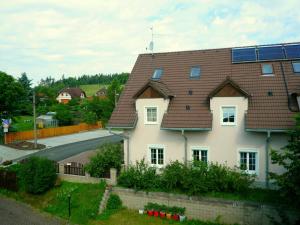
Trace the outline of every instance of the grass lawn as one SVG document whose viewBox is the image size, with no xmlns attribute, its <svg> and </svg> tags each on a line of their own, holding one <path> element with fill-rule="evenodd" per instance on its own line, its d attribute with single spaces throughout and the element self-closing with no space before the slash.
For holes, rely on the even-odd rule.
<svg viewBox="0 0 300 225">
<path fill-rule="evenodd" d="M 17 130 L 15 131 L 20 131 L 33 130 L 33 116 L 17 116 L 19 117 L 14 117 L 15 121 L 12 122 L 12 126 Z"/>
<path fill-rule="evenodd" d="M 91 84 L 89 85 L 80 85 L 80 87 L 84 92 L 85 90 L 86 95 L 89 97 L 95 95 L 95 94 L 100 88 L 107 87 L 107 85 Z"/>
<path fill-rule="evenodd" d="M 68 219 L 68 194 L 71 193 L 71 216 L 70 221 L 75 224 L 83 225 L 88 224 L 90 219 L 96 218 L 98 211 L 99 204 L 103 194 L 105 187 L 105 183 L 95 184 L 85 184 L 66 182 L 62 182 L 61 186 L 54 188 L 46 193 L 41 195 L 33 195 L 25 193 L 20 191 L 16 193 L 0 189 L 0 193 L 9 197 L 15 198 L 16 200 L 24 202 L 36 208 L 62 218 Z"/>
</svg>

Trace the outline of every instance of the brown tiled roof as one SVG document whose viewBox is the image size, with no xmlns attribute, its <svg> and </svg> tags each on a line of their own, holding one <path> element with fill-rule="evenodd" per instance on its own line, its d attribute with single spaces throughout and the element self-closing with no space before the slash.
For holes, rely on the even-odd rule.
<svg viewBox="0 0 300 225">
<path fill-rule="evenodd" d="M 234 82 L 238 84 L 239 88 L 246 91 L 250 95 L 249 102 L 248 111 L 246 115 L 246 128 L 251 129 L 285 129 L 290 128 L 294 125 L 293 116 L 294 113 L 289 110 L 286 89 L 280 63 L 282 63 L 289 94 L 293 90 L 299 90 L 300 84 L 300 76 L 293 73 L 292 65 L 290 61 L 272 61 L 275 76 L 262 76 L 261 71 L 261 62 L 233 64 L 231 60 L 231 48 L 218 49 L 162 53 L 148 54 L 139 55 L 128 81 L 108 124 L 109 127 L 134 127 L 137 120 L 134 95 L 140 90 L 151 77 L 155 68 L 162 68 L 164 71 L 160 81 L 166 85 L 169 90 L 171 90 L 175 97 L 170 101 L 168 111 L 164 116 L 161 126 L 163 128 L 173 128 L 210 129 L 212 126 L 212 115 L 209 109 L 208 95 L 228 77 Z M 189 75 L 191 67 L 201 65 L 201 75 L 199 79 L 190 79 Z M 267 95 L 270 90 L 274 94 L 271 96 Z M 190 105 L 190 110 L 186 110 L 186 105 Z M 192 90 L 193 94 L 189 96 L 188 91 Z"/>
<path fill-rule="evenodd" d="M 86 95 L 84 91 L 82 89 L 78 88 L 72 88 L 68 87 L 63 89 L 59 92 L 59 94 L 63 92 L 65 92 L 71 95 L 72 98 L 79 98 L 81 96 L 82 92 L 86 98 Z"/>
<path fill-rule="evenodd" d="M 154 80 L 150 80 L 132 97 L 137 98 L 149 87 L 152 87 L 154 89 L 159 93 L 165 98 L 170 98 L 174 97 L 174 95 L 173 93 L 163 82 Z"/>
</svg>

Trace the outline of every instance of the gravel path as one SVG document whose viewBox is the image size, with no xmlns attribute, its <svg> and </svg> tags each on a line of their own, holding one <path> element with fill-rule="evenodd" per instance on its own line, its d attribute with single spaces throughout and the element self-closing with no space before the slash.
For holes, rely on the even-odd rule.
<svg viewBox="0 0 300 225">
<path fill-rule="evenodd" d="M 58 225 L 67 224 L 64 222 L 59 220 L 59 219 L 51 217 L 47 215 L 42 214 L 33 209 L 29 206 L 14 200 L 9 199 L 2 197 L 0 197 L 0 224 L 3 225 Z"/>
</svg>

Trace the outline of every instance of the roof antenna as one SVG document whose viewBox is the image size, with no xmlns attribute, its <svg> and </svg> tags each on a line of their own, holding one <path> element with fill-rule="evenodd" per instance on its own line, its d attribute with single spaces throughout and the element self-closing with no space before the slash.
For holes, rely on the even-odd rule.
<svg viewBox="0 0 300 225">
<path fill-rule="evenodd" d="M 151 43 L 150 41 L 149 46 L 150 47 L 146 48 L 146 50 L 150 50 L 153 57 L 154 54 L 153 51 L 154 50 L 154 46 L 153 35 L 154 37 L 153 32 L 153 26 L 150 28 L 151 32 Z"/>
</svg>

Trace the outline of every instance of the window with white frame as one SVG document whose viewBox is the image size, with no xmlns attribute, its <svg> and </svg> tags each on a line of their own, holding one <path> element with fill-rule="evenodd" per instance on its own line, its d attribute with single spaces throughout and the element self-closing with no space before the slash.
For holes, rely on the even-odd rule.
<svg viewBox="0 0 300 225">
<path fill-rule="evenodd" d="M 222 122 L 221 120 L 222 125 L 235 125 L 236 123 L 236 107 L 232 106 L 224 106 L 221 111 L 222 115 Z"/>
<path fill-rule="evenodd" d="M 193 156 L 193 160 L 196 161 L 202 161 L 206 163 L 208 162 L 208 153 L 207 149 L 193 149 L 192 152 Z"/>
<path fill-rule="evenodd" d="M 157 123 L 157 107 L 146 107 L 145 110 L 146 116 L 146 120 L 145 122 L 149 124 L 150 122 L 150 124 L 153 123 Z"/>
<path fill-rule="evenodd" d="M 248 173 L 256 173 L 258 169 L 258 159 L 257 152 L 245 151 L 240 151 L 239 154 L 240 169 L 246 171 Z"/>
<path fill-rule="evenodd" d="M 151 157 L 150 155 L 151 159 L 149 160 L 151 160 L 151 164 L 154 165 L 163 165 L 164 163 L 164 149 L 162 148 L 150 147 L 150 151 Z"/>
</svg>

